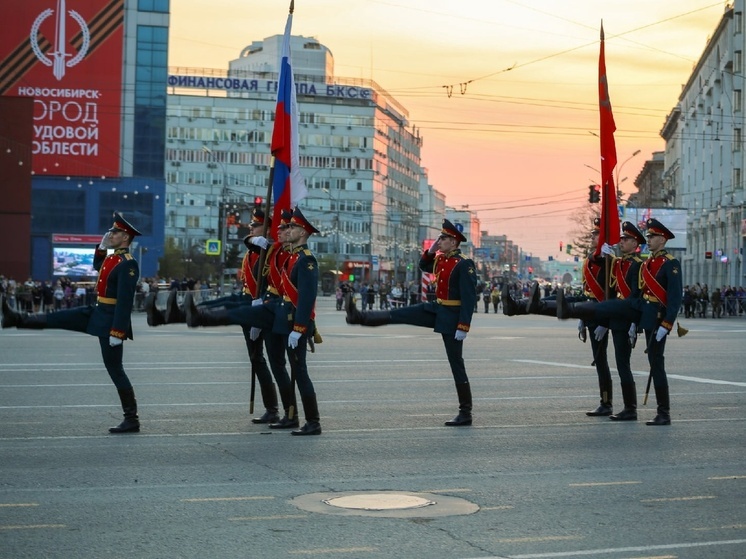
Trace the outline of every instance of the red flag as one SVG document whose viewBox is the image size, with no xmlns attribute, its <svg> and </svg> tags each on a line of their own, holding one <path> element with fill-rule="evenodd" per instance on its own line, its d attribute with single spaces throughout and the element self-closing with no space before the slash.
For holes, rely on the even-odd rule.
<svg viewBox="0 0 746 559">
<path fill-rule="evenodd" d="M 617 203 L 617 194 L 613 176 L 613 171 L 617 163 L 617 159 L 614 135 L 616 129 L 610 99 L 606 72 L 603 25 L 601 25 L 599 67 L 599 83 L 600 139 L 601 167 L 601 216 L 599 242 L 595 253 L 596 257 L 600 254 L 601 246 L 605 243 L 612 245 L 619 243 L 620 239 L 620 227 Z"/>
</svg>

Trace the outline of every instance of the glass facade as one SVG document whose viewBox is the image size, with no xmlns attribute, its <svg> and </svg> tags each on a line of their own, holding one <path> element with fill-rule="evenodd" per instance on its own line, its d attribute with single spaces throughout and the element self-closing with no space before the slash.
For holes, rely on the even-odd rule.
<svg viewBox="0 0 746 559">
<path fill-rule="evenodd" d="M 117 192 L 101 192 L 99 200 L 99 217 L 97 230 L 106 231 L 111 226 L 113 212 L 120 212 L 145 236 L 153 236 L 153 210 L 154 204 L 153 195 L 148 193 L 137 193 L 124 196 Z"/>
<path fill-rule="evenodd" d="M 144 12 L 150 12 L 169 13 L 169 0 L 138 0 L 138 10 Z"/>
<path fill-rule="evenodd" d="M 168 41 L 168 27 L 138 26 L 137 31 L 136 79 L 135 84 L 135 127 L 133 175 L 143 177 L 163 177 L 165 150 L 166 94 Z M 154 0 L 153 4 L 160 4 Z"/>
<path fill-rule="evenodd" d="M 47 235 L 58 232 L 77 233 L 86 233 L 86 192 L 81 190 L 66 190 L 32 189 L 32 227 L 35 235 Z"/>
</svg>

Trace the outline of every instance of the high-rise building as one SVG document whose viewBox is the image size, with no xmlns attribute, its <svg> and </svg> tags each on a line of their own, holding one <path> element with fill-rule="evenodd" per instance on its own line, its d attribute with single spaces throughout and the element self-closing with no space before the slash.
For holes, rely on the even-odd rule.
<svg viewBox="0 0 746 559">
<path fill-rule="evenodd" d="M 27 118 L 13 120 L 12 127 L 4 125 L 0 137 L 4 167 L 13 163 L 25 171 L 13 174 L 13 182 L 2 181 L 2 198 L 14 203 L 13 235 L 31 242 L 16 253 L 5 253 L 14 263 L 13 272 L 44 280 L 63 275 L 76 279 L 92 277 L 90 266 L 75 264 L 75 254 L 88 254 L 112 223 L 112 212 L 120 212 L 143 232 L 134 251 L 140 260 L 142 276 L 154 275 L 163 246 L 165 122 L 169 0 L 92 0 L 27 2 L 23 0 L 5 0 L 0 11 L 4 23 L 0 41 L 0 106 L 26 99 L 33 104 Z M 0 268 L 5 268 L 6 257 L 0 255 Z"/>
<path fill-rule="evenodd" d="M 408 110 L 374 81 L 333 76 L 333 58 L 329 50 L 313 38 L 292 36 L 291 49 L 300 117 L 300 166 L 310 194 L 300 203 L 305 214 L 322 233 L 311 238 L 311 247 L 320 258 L 321 268 L 342 277 L 367 280 L 404 281 L 415 279 L 420 252 L 420 194 L 422 137 L 409 121 Z M 241 238 L 248 232 L 244 227 L 255 199 L 267 197 L 271 163 L 270 144 L 273 127 L 282 36 L 273 36 L 247 46 L 225 72 L 191 69 L 169 76 L 169 88 L 166 135 L 166 235 L 186 252 L 202 249 L 208 239 L 225 239 L 230 247 L 242 247 Z"/>
</svg>

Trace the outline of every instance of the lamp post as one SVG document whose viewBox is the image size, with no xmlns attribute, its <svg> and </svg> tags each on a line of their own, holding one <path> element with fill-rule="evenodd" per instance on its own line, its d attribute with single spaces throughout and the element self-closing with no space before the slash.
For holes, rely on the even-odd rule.
<svg viewBox="0 0 746 559">
<path fill-rule="evenodd" d="M 627 162 L 641 153 L 641 149 L 637 149 L 626 159 L 619 165 L 617 166 L 616 171 L 616 175 L 615 180 L 617 191 L 617 196 L 619 200 L 622 194 L 619 188 L 620 183 L 619 178 L 621 174 L 622 169 Z"/>
<path fill-rule="evenodd" d="M 340 268 L 341 239 L 340 236 L 340 203 L 339 190 L 336 198 L 335 225 L 335 243 L 336 247 L 335 268 L 335 275 L 341 273 Z M 331 203 L 335 201 L 330 191 L 323 187 L 322 190 L 329 198 Z M 339 277 L 336 278 L 339 282 Z"/>
<path fill-rule="evenodd" d="M 221 237 L 221 248 L 220 257 L 221 261 L 220 270 L 221 275 L 220 279 L 221 293 L 224 294 L 225 288 L 225 274 L 227 254 L 227 209 L 226 205 L 227 189 L 227 171 L 223 163 L 215 158 L 215 153 L 208 147 L 203 145 L 202 150 L 211 156 L 212 162 L 220 166 L 222 173 L 222 186 L 220 195 L 219 210 L 219 229 Z"/>
</svg>

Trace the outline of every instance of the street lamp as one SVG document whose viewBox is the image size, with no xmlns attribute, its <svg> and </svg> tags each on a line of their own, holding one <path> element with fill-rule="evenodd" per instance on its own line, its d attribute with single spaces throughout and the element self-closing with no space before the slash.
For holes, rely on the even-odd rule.
<svg viewBox="0 0 746 559">
<path fill-rule="evenodd" d="M 222 171 L 222 185 L 220 197 L 219 214 L 219 229 L 221 237 L 221 251 L 220 255 L 221 261 L 220 271 L 221 275 L 220 281 L 221 291 L 224 295 L 225 287 L 225 275 L 227 252 L 227 210 L 226 206 L 227 188 L 227 172 L 224 164 L 215 157 L 216 154 L 207 146 L 203 146 L 202 150 L 211 156 L 212 162 L 218 164 Z"/>
<path fill-rule="evenodd" d="M 619 178 L 621 174 L 622 169 L 626 163 L 630 161 L 633 158 L 641 153 L 641 149 L 637 149 L 626 159 L 619 165 L 617 166 L 616 170 L 616 174 L 615 181 L 617 189 L 617 197 L 621 199 L 621 191 L 619 188 L 620 183 Z"/>
<path fill-rule="evenodd" d="M 335 223 L 335 243 L 336 247 L 335 268 L 335 275 L 340 274 L 340 256 L 341 250 L 340 227 L 340 194 L 339 189 L 336 200 Z M 334 198 L 332 196 L 330 191 L 326 188 L 322 188 L 322 191 L 330 198 L 330 202 L 334 202 Z M 339 277 L 336 278 L 339 282 Z"/>
</svg>

